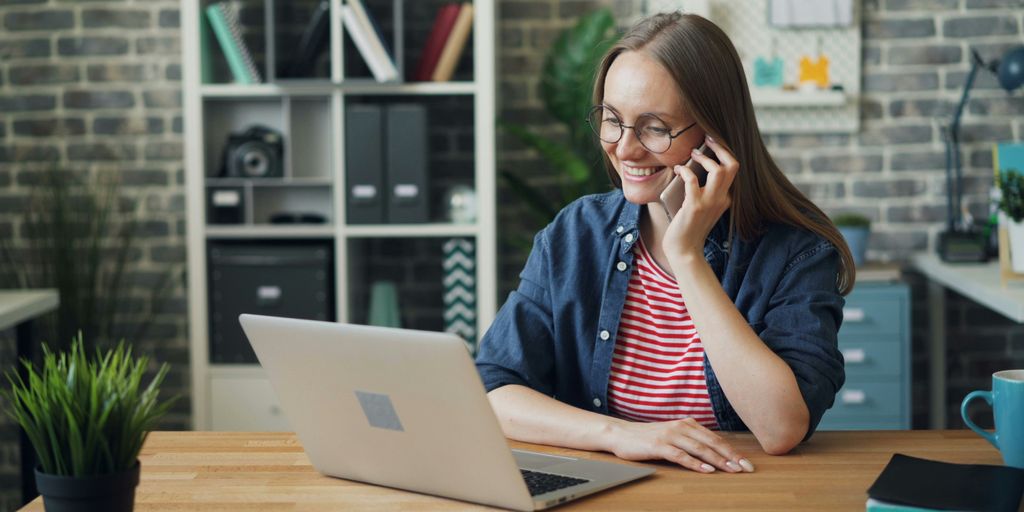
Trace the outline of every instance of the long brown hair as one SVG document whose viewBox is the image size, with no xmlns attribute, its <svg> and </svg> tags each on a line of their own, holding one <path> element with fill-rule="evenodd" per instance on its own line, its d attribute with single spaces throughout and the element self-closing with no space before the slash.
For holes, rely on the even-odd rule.
<svg viewBox="0 0 1024 512">
<path fill-rule="evenodd" d="M 613 61 L 625 51 L 642 51 L 659 62 L 673 77 L 684 106 L 701 128 L 728 149 L 742 165 L 731 188 L 731 232 L 749 240 L 764 232 L 767 223 L 778 222 L 809 230 L 830 242 L 840 253 L 841 267 L 837 282 L 840 293 L 845 295 L 852 290 L 855 280 L 855 268 L 852 255 L 844 239 L 827 215 L 793 185 L 772 159 L 761 137 L 741 61 L 730 39 L 717 25 L 700 16 L 675 12 L 658 14 L 643 19 L 624 35 L 604 56 L 595 79 L 593 99 L 595 104 L 603 103 L 605 78 Z M 621 189 L 621 180 L 605 153 L 606 170 L 613 184 Z"/>
</svg>

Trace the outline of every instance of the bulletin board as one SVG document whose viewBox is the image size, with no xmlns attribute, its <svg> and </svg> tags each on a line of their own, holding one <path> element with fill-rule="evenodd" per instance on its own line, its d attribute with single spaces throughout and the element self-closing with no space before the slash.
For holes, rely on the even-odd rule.
<svg viewBox="0 0 1024 512">
<path fill-rule="evenodd" d="M 730 36 L 742 60 L 762 133 L 855 133 L 859 128 L 860 114 L 859 109 L 861 86 L 861 0 L 852 0 L 852 22 L 846 27 L 779 28 L 769 24 L 769 0 L 645 0 L 641 14 L 678 10 L 693 12 L 709 17 Z M 753 82 L 755 61 L 758 57 L 771 58 L 773 53 L 783 61 L 783 82 L 796 85 L 799 77 L 799 60 L 806 55 L 817 61 L 819 49 L 829 59 L 829 83 L 842 85 L 842 91 L 827 89 L 811 92 L 805 90 L 783 91 L 776 88 L 757 87 Z"/>
</svg>

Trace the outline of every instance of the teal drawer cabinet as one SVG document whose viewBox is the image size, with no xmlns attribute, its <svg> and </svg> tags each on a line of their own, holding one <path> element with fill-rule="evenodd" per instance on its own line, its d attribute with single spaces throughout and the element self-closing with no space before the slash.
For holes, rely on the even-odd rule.
<svg viewBox="0 0 1024 512">
<path fill-rule="evenodd" d="M 846 382 L 837 395 L 833 407 L 826 412 L 817 430 L 852 430 L 909 429 L 911 409 L 910 398 L 911 371 L 910 350 L 910 298 L 908 285 L 896 282 L 867 282 L 858 283 L 847 299 L 844 309 L 844 321 L 839 333 L 839 347 L 845 359 Z"/>
</svg>

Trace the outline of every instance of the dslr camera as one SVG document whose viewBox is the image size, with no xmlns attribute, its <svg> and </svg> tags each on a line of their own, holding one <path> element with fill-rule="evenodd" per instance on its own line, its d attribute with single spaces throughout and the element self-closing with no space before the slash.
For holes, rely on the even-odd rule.
<svg viewBox="0 0 1024 512">
<path fill-rule="evenodd" d="M 229 135 L 224 151 L 222 173 L 222 177 L 256 178 L 283 177 L 283 157 L 284 150 L 282 134 L 265 126 L 256 125 L 250 127 L 241 133 L 233 133 Z"/>
</svg>

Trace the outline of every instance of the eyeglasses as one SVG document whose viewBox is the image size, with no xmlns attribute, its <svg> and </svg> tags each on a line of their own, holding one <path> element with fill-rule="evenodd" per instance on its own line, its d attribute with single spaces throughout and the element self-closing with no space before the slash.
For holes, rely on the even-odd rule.
<svg viewBox="0 0 1024 512">
<path fill-rule="evenodd" d="M 640 115 L 633 126 L 625 125 L 617 114 L 610 108 L 598 104 L 591 109 L 586 120 L 600 140 L 609 144 L 617 143 L 622 137 L 626 128 L 632 129 L 640 142 L 649 152 L 657 154 L 664 153 L 670 148 L 672 141 L 697 124 L 695 122 L 673 134 L 667 124 L 655 115 L 650 113 Z"/>
</svg>

